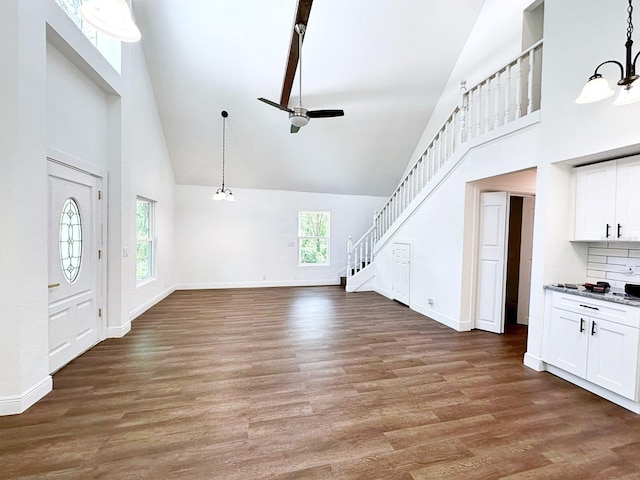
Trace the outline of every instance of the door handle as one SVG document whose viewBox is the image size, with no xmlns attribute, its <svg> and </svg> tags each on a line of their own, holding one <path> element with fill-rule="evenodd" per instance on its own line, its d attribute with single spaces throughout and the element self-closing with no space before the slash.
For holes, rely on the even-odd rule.
<svg viewBox="0 0 640 480">
<path fill-rule="evenodd" d="M 617 238 L 620 238 L 621 236 L 621 224 L 617 224 Z"/>
<path fill-rule="evenodd" d="M 48 288 L 50 289 L 52 288 L 59 287 L 60 285 L 60 283 L 55 283 L 51 284 L 48 284 Z"/>
<path fill-rule="evenodd" d="M 594 321 L 593 320 L 591 330 L 591 334 L 592 336 L 595 335 L 596 331 L 595 332 L 596 326 L 596 322 Z"/>
<path fill-rule="evenodd" d="M 580 320 L 580 333 L 581 333 L 585 330 L 584 325 L 585 327 L 585 321 L 582 317 Z"/>
<path fill-rule="evenodd" d="M 609 238 L 610 234 L 609 232 L 610 230 L 610 226 L 607 222 L 606 227 L 606 238 Z"/>
</svg>

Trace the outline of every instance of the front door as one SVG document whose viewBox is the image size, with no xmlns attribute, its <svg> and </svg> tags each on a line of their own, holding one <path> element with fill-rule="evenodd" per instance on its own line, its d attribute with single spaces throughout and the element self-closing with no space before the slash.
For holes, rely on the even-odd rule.
<svg viewBox="0 0 640 480">
<path fill-rule="evenodd" d="M 478 272 L 477 281 L 476 328 L 496 333 L 504 333 L 504 307 L 506 238 L 508 199 L 508 192 L 485 192 L 480 194 L 480 217 L 479 240 Z"/>
<path fill-rule="evenodd" d="M 102 288 L 100 269 L 101 250 L 102 211 L 99 205 L 101 179 L 49 160 L 48 169 L 49 199 L 49 237 L 48 241 L 49 275 L 49 372 L 54 372 L 100 341 L 102 334 L 100 303 Z"/>
</svg>

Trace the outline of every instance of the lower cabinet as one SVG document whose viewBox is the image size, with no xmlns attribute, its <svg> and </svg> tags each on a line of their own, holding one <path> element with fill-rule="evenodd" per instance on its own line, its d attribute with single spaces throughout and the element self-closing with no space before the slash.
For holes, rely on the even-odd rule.
<svg viewBox="0 0 640 480">
<path fill-rule="evenodd" d="M 636 307 L 617 304 L 605 305 L 612 302 L 605 302 L 554 292 L 549 329 L 547 362 L 576 376 L 634 401 L 638 401 L 638 384 L 640 341 L 640 323 L 636 319 L 639 313 Z"/>
</svg>

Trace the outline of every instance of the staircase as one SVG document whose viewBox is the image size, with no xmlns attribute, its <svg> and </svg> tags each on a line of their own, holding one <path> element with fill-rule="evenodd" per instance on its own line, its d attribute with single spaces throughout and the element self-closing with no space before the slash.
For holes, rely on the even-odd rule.
<svg viewBox="0 0 640 480">
<path fill-rule="evenodd" d="M 380 211 L 374 213 L 373 224 L 355 243 L 349 236 L 347 248 L 346 289 L 351 292 L 367 288 L 375 276 L 375 256 L 377 251 L 390 240 L 393 235 L 404 222 L 426 199 L 429 192 L 446 179 L 446 174 L 461 160 L 471 147 L 530 124 L 539 117 L 541 94 L 542 40 L 532 46 L 500 69 L 468 90 L 465 82 L 460 82 L 463 93 L 459 102 L 422 154 L 413 165 Z"/>
</svg>

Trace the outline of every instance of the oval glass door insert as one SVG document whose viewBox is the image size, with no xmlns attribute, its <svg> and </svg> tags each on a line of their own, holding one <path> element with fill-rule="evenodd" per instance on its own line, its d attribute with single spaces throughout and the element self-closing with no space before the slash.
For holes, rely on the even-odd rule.
<svg viewBox="0 0 640 480">
<path fill-rule="evenodd" d="M 59 230 L 59 247 L 61 266 L 64 277 L 69 283 L 73 283 L 76 279 L 79 273 L 82 259 L 82 249 L 83 243 L 82 228 L 82 224 L 79 207 L 74 198 L 68 198 L 63 205 L 60 221 Z"/>
</svg>

